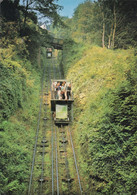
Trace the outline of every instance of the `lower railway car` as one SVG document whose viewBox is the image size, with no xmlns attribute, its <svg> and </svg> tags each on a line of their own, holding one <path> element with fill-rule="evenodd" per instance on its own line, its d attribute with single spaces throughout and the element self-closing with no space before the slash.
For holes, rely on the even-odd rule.
<svg viewBox="0 0 137 195">
<path fill-rule="evenodd" d="M 72 121 L 73 117 L 73 103 L 74 99 L 73 98 L 71 82 L 67 80 L 63 79 L 60 79 L 56 80 L 51 80 L 51 109 L 53 117 L 55 124 L 68 124 Z"/>
</svg>

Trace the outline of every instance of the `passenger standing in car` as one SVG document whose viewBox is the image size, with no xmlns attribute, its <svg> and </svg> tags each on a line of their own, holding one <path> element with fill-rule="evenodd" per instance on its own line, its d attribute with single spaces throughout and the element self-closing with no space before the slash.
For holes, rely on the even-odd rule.
<svg viewBox="0 0 137 195">
<path fill-rule="evenodd" d="M 61 91 L 60 82 L 58 82 L 56 88 L 57 94 L 57 98 L 55 99 L 61 99 L 60 95 Z"/>
<path fill-rule="evenodd" d="M 69 82 L 69 85 L 67 87 L 67 99 L 70 99 L 71 97 L 71 84 Z"/>
<path fill-rule="evenodd" d="M 62 99 L 66 99 L 66 83 L 65 80 L 62 84 L 61 89 L 61 93 Z"/>
</svg>

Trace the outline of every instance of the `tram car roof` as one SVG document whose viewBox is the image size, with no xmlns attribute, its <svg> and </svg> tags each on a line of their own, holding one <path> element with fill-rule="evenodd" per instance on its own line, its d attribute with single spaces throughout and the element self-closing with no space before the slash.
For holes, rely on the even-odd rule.
<svg viewBox="0 0 137 195">
<path fill-rule="evenodd" d="M 64 81 L 68 83 L 72 83 L 71 82 L 70 80 L 62 79 L 51 79 L 51 82 L 64 82 Z"/>
<path fill-rule="evenodd" d="M 51 51 L 52 53 L 52 48 L 47 48 L 47 51 Z"/>
</svg>

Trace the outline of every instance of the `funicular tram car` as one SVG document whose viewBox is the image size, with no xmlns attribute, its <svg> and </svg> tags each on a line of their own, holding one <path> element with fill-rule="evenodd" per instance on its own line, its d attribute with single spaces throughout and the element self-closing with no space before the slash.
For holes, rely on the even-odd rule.
<svg viewBox="0 0 137 195">
<path fill-rule="evenodd" d="M 51 58 L 52 56 L 52 48 L 47 48 L 46 54 L 47 58 Z"/>
<path fill-rule="evenodd" d="M 59 125 L 60 124 L 68 124 L 72 121 L 73 109 L 72 111 L 73 101 L 74 101 L 71 86 L 71 82 L 67 80 L 61 79 L 57 80 L 51 80 L 51 109 L 54 122 Z"/>
</svg>

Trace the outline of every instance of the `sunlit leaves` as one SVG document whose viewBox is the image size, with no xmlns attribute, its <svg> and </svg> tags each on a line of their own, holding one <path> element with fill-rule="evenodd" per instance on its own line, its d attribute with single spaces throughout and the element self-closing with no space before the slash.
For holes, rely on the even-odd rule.
<svg viewBox="0 0 137 195">
<path fill-rule="evenodd" d="M 136 159 L 137 151 L 136 143 L 137 135 L 136 131 L 137 127 L 137 101 L 136 84 L 137 86 L 136 78 L 137 74 L 136 69 L 136 58 L 133 54 L 133 50 L 123 51 L 119 50 L 115 51 L 94 47 L 84 52 L 76 61 L 72 58 L 70 50 L 64 58 L 67 65 L 71 66 L 68 72 L 68 78 L 72 80 L 75 100 L 75 118 L 74 129 L 78 137 L 77 141 L 80 146 L 84 159 L 83 161 L 87 163 L 87 170 L 84 176 L 90 175 L 87 179 L 88 186 L 90 186 L 88 190 L 96 194 L 135 194 L 136 190 L 137 166 L 137 157 Z M 74 51 L 74 46 L 70 48 L 76 57 L 77 50 L 81 50 L 77 47 Z"/>
</svg>

